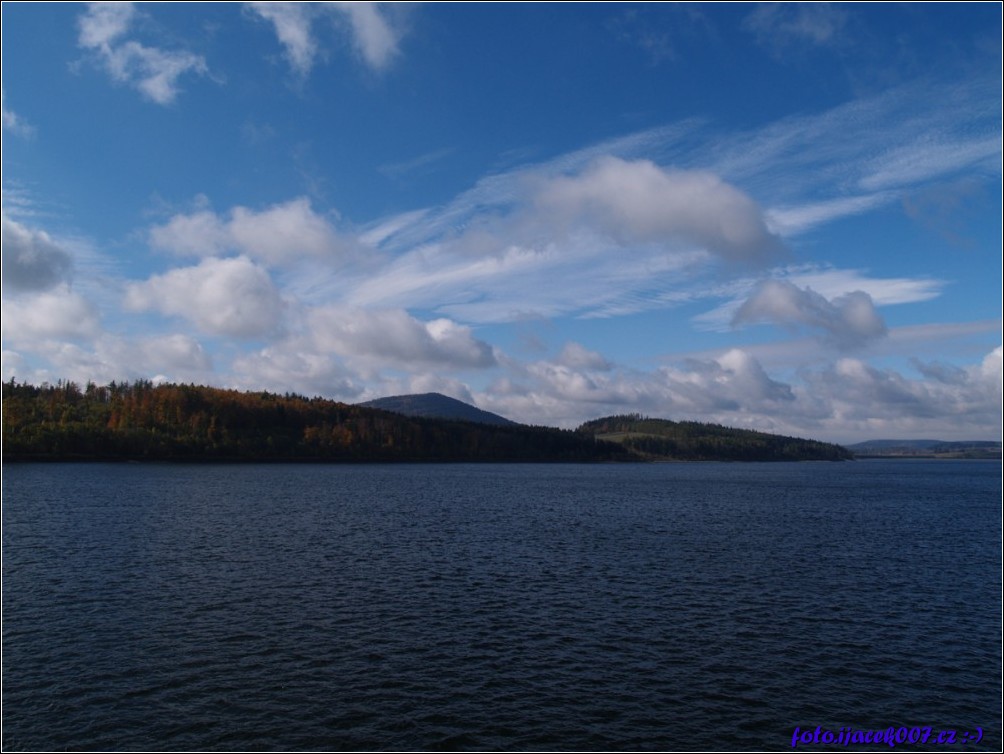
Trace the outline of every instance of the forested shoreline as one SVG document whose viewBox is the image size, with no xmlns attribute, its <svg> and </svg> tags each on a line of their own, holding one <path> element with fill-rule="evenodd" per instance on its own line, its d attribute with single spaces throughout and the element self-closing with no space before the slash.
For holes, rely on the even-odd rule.
<svg viewBox="0 0 1004 754">
<path fill-rule="evenodd" d="M 144 380 L 81 387 L 71 382 L 37 386 L 11 381 L 3 384 L 3 460 L 339 461 L 636 461 L 628 450 L 616 444 L 593 441 L 571 431 L 520 425 L 496 427 L 469 422 L 411 417 L 319 398 L 264 392 L 248 392 L 193 385 L 155 384 Z"/>
<path fill-rule="evenodd" d="M 575 431 L 515 424 L 499 426 L 459 420 L 411 416 L 316 397 L 310 398 L 290 393 L 250 392 L 183 384 L 154 384 L 148 380 L 83 386 L 67 381 L 36 386 L 12 380 L 3 384 L 3 461 L 227 461 L 242 462 L 592 462 L 674 460 L 845 460 L 851 454 L 839 446 L 693 422 L 673 422 L 636 416 L 612 417 L 588 422 Z"/>
</svg>

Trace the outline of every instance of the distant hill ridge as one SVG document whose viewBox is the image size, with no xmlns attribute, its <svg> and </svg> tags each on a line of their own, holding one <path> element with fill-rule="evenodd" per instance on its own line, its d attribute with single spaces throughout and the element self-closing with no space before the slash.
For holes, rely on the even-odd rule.
<svg viewBox="0 0 1004 754">
<path fill-rule="evenodd" d="M 469 404 L 442 394 L 434 392 L 430 393 L 391 396 L 356 404 L 363 407 L 380 409 L 413 417 L 422 417 L 461 420 L 497 426 L 516 426 L 517 423 L 499 415 L 485 411 Z"/>
<path fill-rule="evenodd" d="M 857 456 L 917 457 L 995 459 L 1001 458 L 1001 443 L 997 441 L 948 441 L 925 439 L 910 440 L 902 439 L 876 439 L 845 446 Z"/>
</svg>

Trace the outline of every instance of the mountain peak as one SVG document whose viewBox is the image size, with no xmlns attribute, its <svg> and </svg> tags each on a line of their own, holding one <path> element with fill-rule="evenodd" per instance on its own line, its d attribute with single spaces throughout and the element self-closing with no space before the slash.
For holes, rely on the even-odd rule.
<svg viewBox="0 0 1004 754">
<path fill-rule="evenodd" d="M 515 422 L 493 413 L 482 410 L 472 405 L 439 393 L 431 393 L 390 396 L 357 404 L 369 408 L 376 408 L 409 416 L 460 420 L 499 426 L 515 425 Z"/>
</svg>

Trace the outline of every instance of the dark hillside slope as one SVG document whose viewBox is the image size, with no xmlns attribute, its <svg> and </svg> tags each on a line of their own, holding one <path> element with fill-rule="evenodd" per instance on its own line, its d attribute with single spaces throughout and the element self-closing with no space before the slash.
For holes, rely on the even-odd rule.
<svg viewBox="0 0 1004 754">
<path fill-rule="evenodd" d="M 580 425 L 576 431 L 597 440 L 618 442 L 649 460 L 706 460 L 761 461 L 844 460 L 853 458 L 852 452 L 839 445 L 711 424 L 646 418 L 639 415 L 610 416 Z"/>
</svg>

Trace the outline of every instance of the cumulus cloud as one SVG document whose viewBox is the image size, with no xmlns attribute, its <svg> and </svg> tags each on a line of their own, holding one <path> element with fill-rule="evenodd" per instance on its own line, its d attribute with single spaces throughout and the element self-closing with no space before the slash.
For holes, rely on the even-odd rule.
<svg viewBox="0 0 1004 754">
<path fill-rule="evenodd" d="M 715 358 L 694 359 L 646 373 L 616 368 L 603 372 L 545 361 L 524 365 L 510 365 L 510 371 L 482 392 L 473 394 L 481 407 L 522 422 L 573 427 L 586 420 L 608 414 L 634 412 L 676 420 L 694 420 L 847 443 L 884 437 L 959 439 L 991 439 L 999 436 L 1002 387 L 1002 349 L 997 347 L 976 364 L 950 369 L 922 369 L 920 378 L 891 369 L 879 369 L 860 360 L 846 357 L 815 370 L 802 370 L 788 382 L 773 377 L 752 354 L 737 348 Z"/>
<path fill-rule="evenodd" d="M 306 319 L 319 349 L 332 351 L 346 357 L 405 367 L 428 366 L 433 365 L 444 368 L 483 368 L 493 366 L 496 362 L 495 352 L 488 344 L 475 338 L 469 328 L 443 318 L 426 322 L 420 321 L 401 309 L 365 309 L 353 307 L 334 305 L 310 310 Z"/>
<path fill-rule="evenodd" d="M 164 381 L 194 381 L 205 382 L 211 378 L 213 366 L 212 358 L 199 341 L 189 335 L 176 333 L 167 335 L 132 338 L 109 335 L 102 336 L 95 345 L 92 358 L 94 364 L 100 366 L 96 373 L 87 376 L 96 382 L 106 382 L 111 379 L 131 378 L 149 378 L 156 374 Z M 67 368 L 72 368 L 72 363 L 67 363 Z"/>
<path fill-rule="evenodd" d="M 0 218 L 0 236 L 2 240 L 2 274 L 4 287 L 16 291 L 40 291 L 50 289 L 68 280 L 72 272 L 73 264 L 71 256 L 51 239 L 44 231 L 30 229 L 12 220 L 5 213 Z"/>
<path fill-rule="evenodd" d="M 186 319 L 208 334 L 245 338 L 254 338 L 268 336 L 278 331 L 284 305 L 266 270 L 242 256 L 230 259 L 210 258 L 193 267 L 175 269 L 141 283 L 131 284 L 127 291 L 125 302 L 127 308 L 135 311 L 152 310 Z"/>
<path fill-rule="evenodd" d="M 70 342 L 63 340 L 37 340 L 19 345 L 20 351 L 5 351 L 3 355 L 3 371 L 5 379 L 13 377 L 37 384 L 68 378 L 81 384 L 90 381 L 103 385 L 111 381 L 155 378 L 176 382 L 186 381 L 208 384 L 213 383 L 212 360 L 200 344 L 188 335 L 177 334 L 134 338 L 102 333 L 88 343 Z M 45 366 L 38 364 L 37 357 L 45 358 Z"/>
<path fill-rule="evenodd" d="M 591 369 L 602 371 L 606 371 L 612 368 L 611 363 L 599 353 L 588 349 L 576 342 L 568 342 L 563 348 L 557 359 L 558 363 L 566 367 Z"/>
<path fill-rule="evenodd" d="M 310 396 L 318 395 L 345 401 L 356 400 L 364 391 L 355 376 L 344 366 L 339 359 L 328 353 L 319 353 L 309 348 L 301 347 L 302 343 L 283 343 L 275 346 L 270 346 L 254 353 L 242 355 L 235 359 L 232 365 L 234 383 L 246 389 L 259 390 L 292 391 Z"/>
<path fill-rule="evenodd" d="M 178 80 L 186 74 L 208 75 L 209 70 L 203 57 L 187 51 L 169 51 L 144 45 L 136 41 L 124 38 L 136 14 L 133 3 L 97 2 L 88 4 L 87 10 L 79 19 L 79 46 L 94 53 L 114 81 L 134 87 L 153 102 L 163 105 L 173 103 L 180 91 Z"/>
<path fill-rule="evenodd" d="M 871 296 L 863 291 L 853 291 L 829 300 L 807 287 L 803 289 L 786 280 L 771 279 L 762 282 L 755 287 L 752 293 L 736 312 L 732 321 L 733 325 L 768 322 L 796 329 L 802 327 L 821 332 L 825 339 L 841 347 L 853 347 L 885 335 L 887 331 L 883 320 L 876 310 Z"/>
<path fill-rule="evenodd" d="M 310 72 L 317 58 L 323 51 L 317 40 L 314 28 L 314 21 L 325 17 L 344 23 L 349 32 L 353 46 L 362 60 L 372 71 L 384 70 L 398 54 L 402 30 L 392 22 L 386 10 L 376 3 L 364 2 L 331 2 L 319 4 L 264 2 L 246 3 L 248 9 L 272 25 L 288 62 L 295 73 L 302 78 Z"/>
<path fill-rule="evenodd" d="M 508 417 L 528 423 L 548 423 L 569 427 L 598 416 L 629 411 L 668 418 L 713 421 L 738 426 L 765 426 L 775 415 L 789 415 L 794 411 L 795 397 L 791 387 L 770 377 L 754 357 L 742 350 L 732 350 L 715 359 L 690 360 L 680 367 L 665 367 L 648 373 L 617 368 L 613 365 L 603 369 L 582 365 L 576 368 L 558 361 L 537 361 L 522 368 L 510 363 L 510 374 L 498 380 L 484 393 L 477 396 L 480 405 Z"/>
<path fill-rule="evenodd" d="M 37 340 L 64 339 L 83 339 L 95 337 L 100 331 L 100 319 L 97 309 L 84 297 L 72 291 L 65 285 L 40 293 L 22 296 L 15 299 L 5 299 L 2 303 L 2 334 L 4 339 L 16 344 L 30 344 Z"/>
<path fill-rule="evenodd" d="M 896 370 L 877 368 L 857 359 L 845 358 L 824 369 L 802 375 L 809 393 L 828 407 L 831 423 L 842 431 L 857 430 L 862 438 L 898 436 L 892 432 L 910 433 L 904 436 L 916 437 L 931 432 L 931 426 L 943 433 L 949 427 L 958 439 L 979 439 L 999 437 L 1001 404 L 1002 349 L 998 346 L 979 363 L 962 368 L 947 379 L 928 370 L 923 379 L 911 379 Z"/>
<path fill-rule="evenodd" d="M 252 388 L 268 387 L 355 401 L 391 394 L 437 391 L 472 400 L 469 390 L 455 378 L 443 374 L 451 370 L 488 369 L 499 365 L 498 355 L 491 346 L 474 337 L 470 329 L 446 319 L 423 321 L 399 309 L 364 309 L 339 304 L 302 310 L 298 328 L 290 328 L 288 336 L 252 353 L 239 356 L 232 365 L 237 383 Z"/>
<path fill-rule="evenodd" d="M 212 371 L 212 359 L 200 343 L 191 336 L 183 334 L 172 334 L 141 339 L 139 350 L 143 363 L 147 365 L 146 372 L 167 373 L 171 379 L 178 379 L 178 375 L 203 374 Z M 134 344 L 125 342 L 125 346 L 135 353 Z"/>
<path fill-rule="evenodd" d="M 332 256 L 349 249 L 352 242 L 340 236 L 328 220 L 314 211 L 308 198 L 301 197 L 273 205 L 259 212 L 240 206 L 233 208 L 225 218 L 207 210 L 175 215 L 165 224 L 152 228 L 149 239 L 154 247 L 184 255 L 211 256 L 227 251 L 235 251 L 257 260 L 273 265 L 308 257 Z"/>
<path fill-rule="evenodd" d="M 710 172 L 664 169 L 647 160 L 626 161 L 615 157 L 606 157 L 598 160 L 578 175 L 551 179 L 537 197 L 538 206 L 549 217 L 571 224 L 584 223 L 595 227 L 623 244 L 659 242 L 696 244 L 727 259 L 735 261 L 763 261 L 782 249 L 780 240 L 767 229 L 762 210 L 750 197 Z"/>
</svg>

